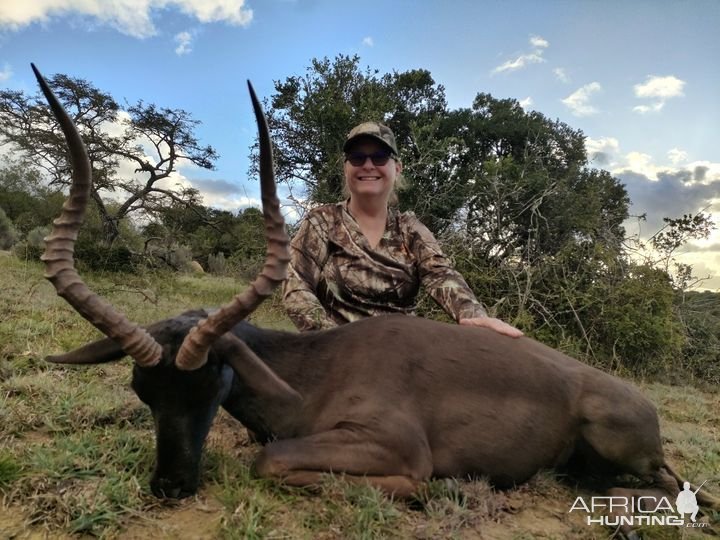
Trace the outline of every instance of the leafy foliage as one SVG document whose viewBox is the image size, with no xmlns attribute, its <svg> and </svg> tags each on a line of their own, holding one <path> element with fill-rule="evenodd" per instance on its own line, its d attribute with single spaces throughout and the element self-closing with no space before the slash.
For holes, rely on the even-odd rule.
<svg viewBox="0 0 720 540">
<path fill-rule="evenodd" d="M 702 292 L 693 291 L 685 293 L 677 293 L 676 297 L 678 317 L 686 336 L 686 340 L 680 359 L 684 364 L 685 372 L 700 380 L 704 380 L 714 385 L 720 384 L 720 294 L 708 291 Z"/>
<path fill-rule="evenodd" d="M 17 241 L 17 233 L 12 222 L 6 214 L 4 210 L 0 207 L 0 249 L 8 249 Z"/>
<path fill-rule="evenodd" d="M 211 168 L 217 155 L 212 146 L 201 146 L 194 134 L 198 122 L 185 110 L 161 108 L 140 101 L 123 111 L 118 103 L 111 95 L 96 88 L 87 81 L 59 74 L 47 79 L 48 83 L 70 115 L 83 137 L 93 170 L 92 198 L 100 215 L 105 243 L 110 246 L 119 235 L 119 222 L 132 214 L 155 211 L 172 201 L 188 204 L 198 194 L 193 190 L 163 188 L 161 182 L 175 172 L 181 163 L 191 163 L 203 168 Z M 51 185 L 58 187 L 68 185 L 70 180 L 69 154 L 64 137 L 40 92 L 29 96 L 20 91 L 2 90 L 0 94 L 0 143 L 8 144 L 34 166 L 48 175 Z M 113 193 L 123 201 L 113 208 L 109 208 L 102 193 Z M 121 175 L 119 166 L 123 161 L 135 167 L 135 174 Z M 118 131 L 118 136 L 109 132 Z"/>
<path fill-rule="evenodd" d="M 12 221 L 20 234 L 24 235 L 34 228 L 48 225 L 59 213 L 65 198 L 59 189 L 49 187 L 43 183 L 40 173 L 36 169 L 25 163 L 6 163 L 4 168 L 0 168 L 0 206 Z"/>
</svg>

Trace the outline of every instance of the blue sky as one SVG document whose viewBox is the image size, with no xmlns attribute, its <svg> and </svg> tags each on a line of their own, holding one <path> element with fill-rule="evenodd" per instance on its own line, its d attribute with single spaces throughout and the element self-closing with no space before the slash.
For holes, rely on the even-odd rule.
<svg viewBox="0 0 720 540">
<path fill-rule="evenodd" d="M 88 80 L 101 89 L 132 102 L 140 99 L 166 107 L 186 109 L 204 124 L 197 130 L 202 143 L 213 145 L 220 154 L 216 171 L 181 169 L 182 180 L 202 189 L 207 203 L 230 209 L 257 198 L 256 182 L 246 180 L 248 149 L 255 132 L 244 80 L 251 78 L 260 96 L 270 96 L 273 81 L 304 73 L 312 58 L 358 53 L 362 65 L 386 72 L 425 68 L 445 87 L 450 108 L 467 107 L 478 92 L 488 92 L 498 98 L 509 98 L 584 131 L 594 166 L 607 169 L 626 183 L 634 204 L 633 213 L 650 215 L 641 232 L 654 233 L 664 216 L 676 217 L 708 207 L 720 223 L 720 0 L 495 1 L 367 1 L 359 4 L 322 0 L 27 0 L 0 2 L 0 86 L 34 92 L 36 87 L 28 64 L 32 61 L 46 74 L 63 73 Z M 704 286 L 720 289 L 720 235 L 716 231 L 710 240 L 692 245 L 684 260 L 695 265 L 697 274 L 716 276 Z"/>
</svg>

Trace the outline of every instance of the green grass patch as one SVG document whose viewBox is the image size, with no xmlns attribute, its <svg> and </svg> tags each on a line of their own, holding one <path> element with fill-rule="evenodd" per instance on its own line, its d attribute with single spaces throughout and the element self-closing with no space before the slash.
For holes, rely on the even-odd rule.
<svg viewBox="0 0 720 540">
<path fill-rule="evenodd" d="M 18 459 L 8 451 L 4 450 L 0 452 L 0 489 L 6 488 L 20 478 L 22 469 L 22 465 Z"/>
<path fill-rule="evenodd" d="M 23 464 L 22 475 L 17 475 L 10 487 L 6 486 L 8 502 L 20 505 L 34 523 L 63 528 L 69 531 L 102 534 L 108 529 L 118 527 L 128 513 L 142 511 L 155 504 L 146 486 L 153 464 L 154 454 L 152 434 L 149 430 L 123 430 L 108 428 L 89 430 L 54 438 L 45 443 L 21 447 L 18 454 Z"/>
</svg>

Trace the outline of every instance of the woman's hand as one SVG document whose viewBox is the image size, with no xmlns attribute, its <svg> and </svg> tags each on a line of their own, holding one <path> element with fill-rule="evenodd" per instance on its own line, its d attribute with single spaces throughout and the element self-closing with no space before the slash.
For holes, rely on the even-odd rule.
<svg viewBox="0 0 720 540">
<path fill-rule="evenodd" d="M 488 317 L 478 317 L 474 318 L 459 319 L 459 325 L 483 327 L 488 328 L 506 336 L 517 338 L 524 335 L 522 331 L 499 319 Z"/>
</svg>

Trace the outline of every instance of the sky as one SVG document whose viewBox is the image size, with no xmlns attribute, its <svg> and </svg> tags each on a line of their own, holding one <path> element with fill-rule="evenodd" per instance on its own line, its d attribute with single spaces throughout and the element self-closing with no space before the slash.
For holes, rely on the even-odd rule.
<svg viewBox="0 0 720 540">
<path fill-rule="evenodd" d="M 273 82 L 305 73 L 313 58 L 359 55 L 361 66 L 385 72 L 428 69 L 437 83 L 444 85 L 450 109 L 469 107 L 479 92 L 518 100 L 526 110 L 535 110 L 583 131 L 592 167 L 606 169 L 625 184 L 632 202 L 631 215 L 647 215 L 646 221 L 628 220 L 627 232 L 647 237 L 663 227 L 662 217 L 678 217 L 704 210 L 720 222 L 720 0 L 504 0 L 367 0 L 359 4 L 325 0 L 0 0 L 0 87 L 34 93 L 37 87 L 29 65 L 33 61 L 47 77 L 57 72 L 84 79 L 121 100 L 147 102 L 188 111 L 203 124 L 196 131 L 201 143 L 212 145 L 220 155 L 213 172 L 184 166 L 174 181 L 200 189 L 206 204 L 233 210 L 258 202 L 257 181 L 247 178 L 249 149 L 256 131 L 244 80 L 251 79 L 260 97 L 273 95 Z M 720 291 L 720 231 L 715 230 L 709 239 L 691 243 L 679 259 L 694 266 L 697 276 L 711 276 L 701 287 Z"/>
</svg>

